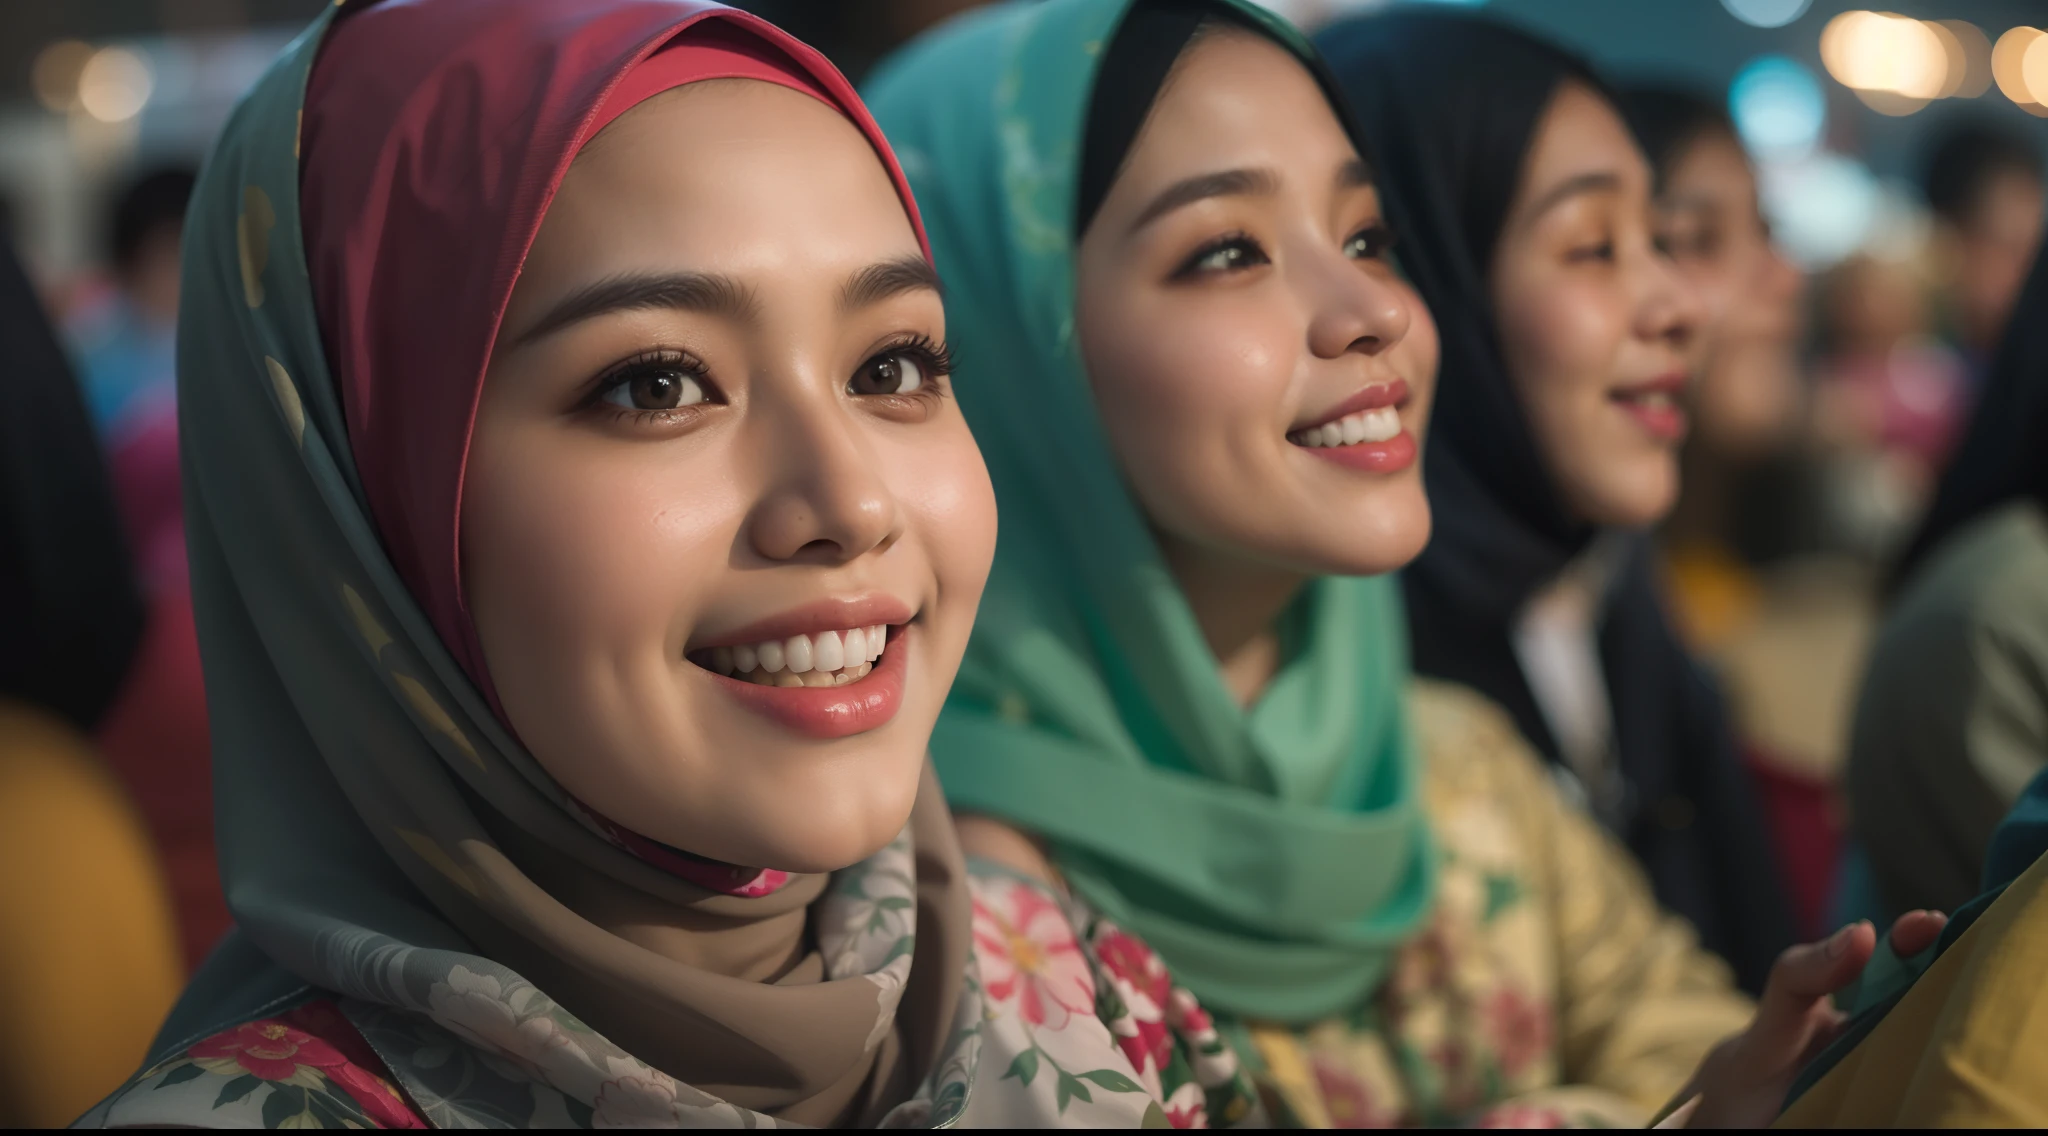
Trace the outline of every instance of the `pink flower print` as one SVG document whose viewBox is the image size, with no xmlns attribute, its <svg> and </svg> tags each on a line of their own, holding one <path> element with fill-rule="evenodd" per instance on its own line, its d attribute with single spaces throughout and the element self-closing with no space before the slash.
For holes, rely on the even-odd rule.
<svg viewBox="0 0 2048 1136">
<path fill-rule="evenodd" d="M 1167 1020 L 1170 1028 L 1203 1040 L 1215 1033 L 1213 1019 L 1190 991 L 1183 988 L 1174 988 L 1170 993 L 1167 1004 Z"/>
<path fill-rule="evenodd" d="M 1165 967 L 1154 952 L 1139 939 L 1103 921 L 1094 937 L 1095 952 L 1105 976 L 1110 980 L 1124 1004 L 1125 1012 L 1108 1023 L 1120 1049 L 1151 1088 L 1158 1072 L 1171 1061 L 1173 1042 L 1166 1021 L 1166 1006 L 1173 988 Z"/>
<path fill-rule="evenodd" d="M 273 1018 L 249 1022 L 208 1038 L 188 1048 L 187 1056 L 211 1071 L 237 1070 L 271 1082 L 309 1083 L 300 1073 L 301 1068 L 322 1072 L 346 1063 L 342 1055 L 328 1043 Z M 315 1077 L 310 1084 L 319 1084 Z"/>
<path fill-rule="evenodd" d="M 1312 1058 L 1311 1065 L 1332 1126 L 1338 1128 L 1393 1128 L 1398 1118 L 1389 1114 L 1377 1104 L 1364 1081 L 1332 1063 Z"/>
<path fill-rule="evenodd" d="M 1509 1102 L 1490 1109 L 1476 1119 L 1473 1127 L 1483 1129 L 1556 1129 L 1569 1127 L 1565 1115 L 1558 1109 Z"/>
<path fill-rule="evenodd" d="M 1063 911 L 1029 884 L 1002 882 L 979 888 L 973 905 L 973 938 L 987 993 L 997 1003 L 1015 1002 L 1026 1023 L 1055 1030 L 1063 1029 L 1073 1013 L 1089 1014 L 1094 1004 L 1095 988 L 1088 962 Z"/>
<path fill-rule="evenodd" d="M 1547 1053 L 1551 1042 L 1551 1022 L 1547 1007 L 1510 985 L 1504 985 L 1489 994 L 1483 1008 L 1485 1030 L 1503 1073 L 1512 1076 L 1527 1068 Z"/>
</svg>

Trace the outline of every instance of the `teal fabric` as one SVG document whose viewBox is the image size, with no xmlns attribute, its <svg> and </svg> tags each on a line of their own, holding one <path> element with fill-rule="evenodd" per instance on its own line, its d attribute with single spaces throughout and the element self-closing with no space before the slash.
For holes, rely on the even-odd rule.
<svg viewBox="0 0 2048 1136">
<path fill-rule="evenodd" d="M 1072 888 L 1152 943 L 1182 980 L 1213 1009 L 1244 1017 L 1299 1023 L 1350 1009 L 1379 984 L 1394 949 L 1414 932 L 1432 904 L 1436 869 L 1404 702 L 1409 675 L 1399 594 L 1388 578 L 1326 578 L 1312 583 L 1283 619 L 1287 662 L 1249 713 L 1235 703 L 1123 477 L 1102 429 L 1075 341 L 1073 204 L 1095 65 L 1129 0 L 1046 0 L 995 6 L 958 18 L 882 65 L 864 94 L 897 149 L 919 201 L 947 292 L 948 334 L 962 361 L 956 389 L 994 477 L 1002 523 L 996 562 L 967 657 L 932 742 L 942 782 L 955 809 L 995 815 L 1043 837 Z M 1220 4 L 1318 69 L 1311 49 L 1293 29 L 1256 4 Z"/>
</svg>

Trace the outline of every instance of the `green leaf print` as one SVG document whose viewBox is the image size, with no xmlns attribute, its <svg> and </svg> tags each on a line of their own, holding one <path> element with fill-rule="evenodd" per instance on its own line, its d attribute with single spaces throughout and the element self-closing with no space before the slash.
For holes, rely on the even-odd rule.
<svg viewBox="0 0 2048 1136">
<path fill-rule="evenodd" d="M 1144 1129 L 1169 1129 L 1173 1126 L 1159 1104 L 1155 1101 L 1148 1103 L 1146 1111 L 1142 1119 L 1140 1127 Z"/>
<path fill-rule="evenodd" d="M 1035 1046 L 1019 1054 L 1013 1061 L 1003 1079 L 1017 1077 L 1023 1085 L 1029 1086 L 1035 1077 L 1039 1063 L 1039 1051 Z"/>
<path fill-rule="evenodd" d="M 222 1088 L 213 1105 L 215 1109 L 240 1101 L 266 1082 L 251 1074 L 244 1074 L 230 1081 Z"/>
<path fill-rule="evenodd" d="M 268 1129 L 305 1126 L 303 1122 L 292 1123 L 308 1112 L 305 1090 L 298 1086 L 276 1085 L 273 1090 L 264 1100 L 262 1110 L 262 1125 Z"/>
<path fill-rule="evenodd" d="M 1481 919 L 1481 923 L 1490 923 L 1503 911 L 1521 900 L 1523 893 L 1521 881 L 1513 874 L 1489 874 L 1485 876 L 1486 904 Z"/>
<path fill-rule="evenodd" d="M 184 1083 L 202 1076 L 205 1070 L 195 1063 L 189 1061 L 180 1064 L 166 1073 L 155 1087 L 159 1089 Z"/>
<path fill-rule="evenodd" d="M 1128 1077 L 1112 1069 L 1104 1068 L 1081 1073 L 1079 1077 L 1113 1092 L 1144 1092 L 1142 1086 Z"/>
<path fill-rule="evenodd" d="M 1056 1088 L 1056 1109 L 1063 1114 L 1069 1100 L 1074 1099 L 1092 1103 L 1092 1097 L 1086 1085 L 1077 1077 L 1055 1067 L 1058 1077 Z"/>
</svg>

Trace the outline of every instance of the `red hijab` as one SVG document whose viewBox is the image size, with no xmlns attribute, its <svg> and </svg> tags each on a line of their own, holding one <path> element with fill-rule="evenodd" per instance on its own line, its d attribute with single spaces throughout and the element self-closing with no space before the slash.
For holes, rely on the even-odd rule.
<svg viewBox="0 0 2048 1136">
<path fill-rule="evenodd" d="M 886 168 L 929 260 L 929 248 L 909 187 L 885 139 L 848 82 L 822 55 L 757 17 L 704 0 L 374 0 L 340 16 L 308 81 L 301 135 L 303 232 L 320 328 L 341 397 L 361 491 L 392 563 L 444 642 L 496 709 L 496 701 L 461 586 L 459 516 L 466 459 L 484 375 L 504 310 L 547 208 L 577 152 L 604 126 L 646 98 L 691 82 L 736 76 L 771 82 L 810 94 L 843 112 L 867 137 Z"/>
</svg>

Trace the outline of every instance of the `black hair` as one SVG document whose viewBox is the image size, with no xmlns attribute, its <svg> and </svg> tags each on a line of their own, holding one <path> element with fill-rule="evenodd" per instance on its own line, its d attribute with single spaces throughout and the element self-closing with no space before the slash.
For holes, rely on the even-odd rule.
<svg viewBox="0 0 2048 1136">
<path fill-rule="evenodd" d="M 1616 91 L 1622 115 L 1649 160 L 1660 189 L 1683 154 L 1701 139 L 1717 135 L 1739 139 L 1734 123 L 1719 101 L 1690 89 L 1657 83 L 1638 83 L 1619 86 Z"/>
<path fill-rule="evenodd" d="M 1204 0 L 1138 0 L 1124 16 L 1103 55 L 1091 94 L 1078 175 L 1074 235 L 1078 241 L 1098 212 L 1152 108 L 1182 55 L 1222 10 Z"/>
<path fill-rule="evenodd" d="M 1929 208 L 1939 217 L 1953 224 L 1967 224 L 1990 184 L 2000 176 L 2017 173 L 2042 183 L 2044 177 L 2042 149 L 2029 137 L 1978 118 L 1968 118 L 1952 124 L 1940 131 L 1926 153 L 1921 186 Z"/>
<path fill-rule="evenodd" d="M 146 171 L 129 183 L 115 200 L 108 220 L 108 252 L 112 265 L 120 272 L 133 268 L 150 237 L 166 229 L 180 230 L 196 180 L 195 171 L 183 166 L 168 166 Z"/>
</svg>

